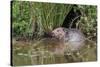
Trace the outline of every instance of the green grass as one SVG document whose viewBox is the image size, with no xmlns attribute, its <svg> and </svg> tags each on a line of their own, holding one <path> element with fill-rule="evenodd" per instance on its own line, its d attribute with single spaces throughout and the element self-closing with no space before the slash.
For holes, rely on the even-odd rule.
<svg viewBox="0 0 100 67">
<path fill-rule="evenodd" d="M 59 27 L 62 25 L 65 18 L 67 14 L 68 14 L 72 7 L 72 5 L 59 4 L 47 3 L 33 3 L 33 8 L 34 12 L 33 10 L 34 18 L 35 20 L 36 18 L 35 22 L 36 22 L 38 26 L 38 30 L 41 35 L 43 32 L 51 32 L 54 28 Z"/>
</svg>

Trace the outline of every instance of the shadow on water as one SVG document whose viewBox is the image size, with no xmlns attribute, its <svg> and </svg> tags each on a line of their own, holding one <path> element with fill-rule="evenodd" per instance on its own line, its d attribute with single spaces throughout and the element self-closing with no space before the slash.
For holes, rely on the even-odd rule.
<svg viewBox="0 0 100 67">
<path fill-rule="evenodd" d="M 23 41 L 17 41 L 13 39 L 12 44 L 13 48 L 12 46 L 12 56 L 13 54 L 12 61 L 14 66 L 25 65 L 32 65 L 47 64 L 52 64 L 65 63 L 80 62 L 96 61 L 97 59 L 97 51 L 96 42 L 94 41 L 88 41 L 88 39 L 85 43 L 85 46 L 80 49 L 79 51 L 73 52 L 64 52 L 64 54 L 58 54 L 58 55 L 53 53 L 55 50 L 55 48 L 59 48 L 59 46 L 53 46 L 58 44 L 60 43 L 54 40 L 46 39 L 44 39 L 37 41 L 32 42 L 34 41 L 27 42 Z"/>
</svg>

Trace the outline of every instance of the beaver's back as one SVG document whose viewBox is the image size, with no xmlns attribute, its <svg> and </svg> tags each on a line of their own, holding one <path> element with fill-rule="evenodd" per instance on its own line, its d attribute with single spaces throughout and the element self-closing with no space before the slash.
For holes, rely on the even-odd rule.
<svg viewBox="0 0 100 67">
<path fill-rule="evenodd" d="M 84 45 L 85 37 L 83 33 L 79 30 L 74 28 L 69 29 L 67 28 L 59 27 L 61 28 L 57 28 L 52 31 L 54 32 L 52 32 L 54 37 L 57 38 L 65 43 L 65 45 L 67 45 L 68 46 L 70 50 L 74 51 L 79 49 Z"/>
<path fill-rule="evenodd" d="M 84 44 L 85 38 L 84 34 L 80 31 L 76 29 L 66 29 L 68 30 L 64 32 L 66 32 L 66 34 L 64 38 L 65 42 L 69 47 L 72 51 L 74 51 L 80 49 Z"/>
</svg>

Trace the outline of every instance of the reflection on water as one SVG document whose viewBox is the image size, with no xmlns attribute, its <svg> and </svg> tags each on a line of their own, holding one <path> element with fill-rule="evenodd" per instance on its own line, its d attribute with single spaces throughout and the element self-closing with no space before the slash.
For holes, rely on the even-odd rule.
<svg viewBox="0 0 100 67">
<path fill-rule="evenodd" d="M 66 46 L 60 46 L 61 43 L 63 45 L 63 43 L 59 41 L 57 41 L 54 39 L 50 40 L 52 39 L 41 39 L 43 40 L 29 42 L 19 41 L 13 40 L 12 45 L 13 46 L 12 49 L 13 54 L 11 55 L 13 55 L 12 59 L 13 65 L 30 65 L 45 64 L 50 64 L 63 63 L 78 62 L 83 62 L 92 61 L 96 61 L 97 59 L 97 51 L 96 42 L 94 41 L 88 41 L 90 40 L 85 41 L 85 46 L 80 49 L 80 50 L 73 52 L 72 52 L 65 47 Z M 64 47 L 64 50 L 63 48 Z"/>
</svg>

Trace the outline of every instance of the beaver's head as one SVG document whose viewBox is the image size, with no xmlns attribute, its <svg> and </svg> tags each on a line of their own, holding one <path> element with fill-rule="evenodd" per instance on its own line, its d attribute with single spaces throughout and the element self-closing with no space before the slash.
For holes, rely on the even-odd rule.
<svg viewBox="0 0 100 67">
<path fill-rule="evenodd" d="M 51 36 L 59 39 L 63 39 L 64 38 L 66 33 L 64 32 L 64 28 L 60 27 L 61 28 L 57 28 L 53 30 L 51 35 L 53 35 Z"/>
</svg>

